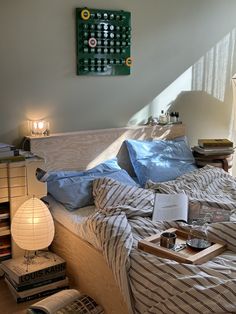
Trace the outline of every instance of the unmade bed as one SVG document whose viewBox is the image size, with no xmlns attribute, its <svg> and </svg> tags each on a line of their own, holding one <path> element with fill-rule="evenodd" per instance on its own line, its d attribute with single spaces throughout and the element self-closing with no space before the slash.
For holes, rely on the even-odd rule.
<svg viewBox="0 0 236 314">
<path fill-rule="evenodd" d="M 168 186 L 164 183 L 160 184 L 149 182 L 149 189 L 137 187 L 129 187 L 111 178 L 95 178 L 93 186 L 93 191 L 97 210 L 91 209 L 87 218 L 84 216 L 82 224 L 75 212 L 68 213 L 61 208 L 55 214 L 56 235 L 53 244 L 53 250 L 67 260 L 69 275 L 75 286 L 94 297 L 105 309 L 108 314 L 113 313 L 121 314 L 132 313 L 219 313 L 236 312 L 236 298 L 234 293 L 236 286 L 236 270 L 235 225 L 233 220 L 226 223 L 213 224 L 209 230 L 209 235 L 214 239 L 222 240 L 228 245 L 228 249 L 222 255 L 203 265 L 199 266 L 181 264 L 145 253 L 137 249 L 137 241 L 147 236 L 159 233 L 169 227 L 188 228 L 187 224 L 171 222 L 152 222 L 150 219 L 153 207 L 154 193 L 157 188 L 170 189 L 170 193 L 175 193 L 174 187 L 179 185 L 170 180 Z M 59 135 L 46 138 L 31 138 L 31 151 L 45 158 L 46 171 L 60 169 L 83 169 L 90 168 L 104 160 L 115 156 L 119 156 L 119 163 L 133 175 L 133 170 L 127 158 L 127 152 L 122 146 L 123 141 L 128 138 L 141 139 L 164 137 L 174 138 L 185 134 L 183 125 L 171 127 L 143 127 L 81 132 Z M 218 177 L 224 177 L 225 182 L 231 181 L 231 199 L 226 197 L 227 208 L 234 213 L 234 181 L 221 170 L 214 172 L 213 168 L 213 181 Z M 60 215 L 60 211 L 74 218 L 77 223 L 73 222 L 71 228 L 66 222 L 71 220 Z M 61 154 L 57 154 L 60 146 Z M 78 230 L 83 233 L 76 234 Z M 114 191 L 119 191 L 118 195 Z M 93 233 L 94 237 L 89 236 Z"/>
</svg>

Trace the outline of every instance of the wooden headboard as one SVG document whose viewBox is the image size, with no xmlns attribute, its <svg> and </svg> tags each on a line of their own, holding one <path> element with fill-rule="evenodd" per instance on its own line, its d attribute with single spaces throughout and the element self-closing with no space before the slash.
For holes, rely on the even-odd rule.
<svg viewBox="0 0 236 314">
<path fill-rule="evenodd" d="M 91 168 L 95 166 L 103 161 L 111 158 L 117 156 L 119 165 L 128 171 L 132 175 L 133 170 L 128 157 L 128 153 L 125 145 L 122 145 L 123 141 L 127 139 L 151 139 L 156 138 L 171 139 L 185 135 L 185 126 L 181 124 L 170 125 L 142 126 L 94 130 L 55 134 L 45 137 L 27 137 L 26 140 L 30 147 L 31 152 L 45 159 L 45 170 L 74 169 L 83 170 Z"/>
</svg>

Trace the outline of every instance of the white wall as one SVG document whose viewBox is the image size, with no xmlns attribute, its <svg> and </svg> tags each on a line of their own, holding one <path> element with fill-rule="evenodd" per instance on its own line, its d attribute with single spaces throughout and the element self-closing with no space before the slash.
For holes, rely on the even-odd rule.
<svg viewBox="0 0 236 314">
<path fill-rule="evenodd" d="M 46 118 L 50 121 L 52 132 L 58 132 L 123 126 L 144 121 L 151 114 L 157 114 L 161 108 L 169 108 L 178 111 L 188 128 L 188 135 L 192 143 L 199 137 L 228 135 L 231 113 L 231 100 L 230 78 L 235 71 L 234 50 L 236 19 L 235 21 L 236 0 L 128 0 L 113 1 L 37 0 L 0 0 L 0 85 L 0 141 L 16 142 L 25 134 L 25 123 L 26 119 Z M 75 53 L 75 8 L 84 6 L 95 8 L 132 11 L 132 55 L 135 60 L 131 75 L 123 77 L 90 77 L 76 76 Z"/>
</svg>

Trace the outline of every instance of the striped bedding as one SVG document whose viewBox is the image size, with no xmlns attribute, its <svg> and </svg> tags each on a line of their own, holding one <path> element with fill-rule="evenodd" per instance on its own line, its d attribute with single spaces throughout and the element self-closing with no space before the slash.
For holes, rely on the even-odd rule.
<svg viewBox="0 0 236 314">
<path fill-rule="evenodd" d="M 99 247 L 102 251 L 128 304 L 132 305 L 131 313 L 139 314 L 156 313 L 236 313 L 236 226 L 235 222 L 212 223 L 208 229 L 209 239 L 214 241 L 219 240 L 227 244 L 227 250 L 220 255 L 201 265 L 182 264 L 177 262 L 157 257 L 137 249 L 137 244 L 139 240 L 151 235 L 160 233 L 167 228 L 173 227 L 188 229 L 188 224 L 173 222 L 152 222 L 150 216 L 154 198 L 154 191 L 125 186 L 111 179 L 104 178 L 95 180 L 93 192 L 98 210 L 86 220 L 86 226 L 89 231 L 94 233 L 98 240 Z M 215 168 L 208 167 L 198 170 L 190 174 L 182 176 L 186 190 L 191 183 L 197 190 L 202 186 L 202 190 L 199 192 L 197 201 L 200 202 L 200 196 L 205 197 L 211 190 L 211 194 L 207 201 L 216 204 L 219 200 L 221 206 L 233 211 L 236 193 L 236 179 Z M 160 185 L 165 192 L 180 191 L 174 187 L 185 190 L 181 184 L 181 179 Z M 191 187 L 189 194 L 194 198 Z"/>
<path fill-rule="evenodd" d="M 216 208 L 220 208 L 233 211 L 236 209 L 236 181 L 230 174 L 226 172 L 222 169 L 208 165 L 203 168 L 186 174 L 180 177 L 175 180 L 162 183 L 155 183 L 151 181 L 147 181 L 146 188 L 155 190 L 161 193 L 179 193 L 183 192 L 188 195 L 190 207 L 194 204 L 198 203 L 202 206 L 206 206 Z"/>
</svg>

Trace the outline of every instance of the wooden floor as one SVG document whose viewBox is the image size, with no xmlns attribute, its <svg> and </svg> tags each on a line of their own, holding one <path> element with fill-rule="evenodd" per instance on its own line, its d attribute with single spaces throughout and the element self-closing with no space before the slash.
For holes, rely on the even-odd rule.
<svg viewBox="0 0 236 314">
<path fill-rule="evenodd" d="M 26 310 L 30 304 L 32 304 L 36 302 L 35 300 L 33 301 L 17 304 L 14 299 L 9 290 L 3 278 L 0 278 L 0 313 L 9 314 L 25 314 L 26 312 Z"/>
</svg>

